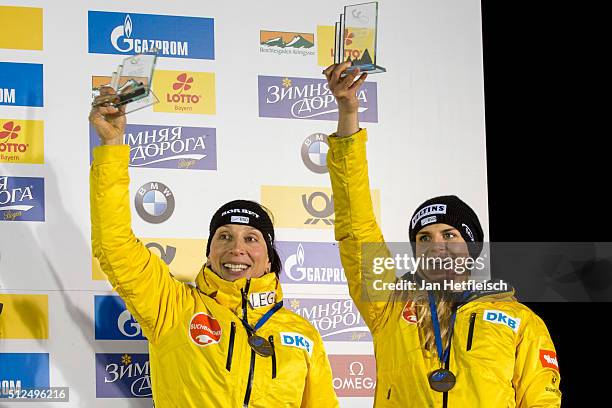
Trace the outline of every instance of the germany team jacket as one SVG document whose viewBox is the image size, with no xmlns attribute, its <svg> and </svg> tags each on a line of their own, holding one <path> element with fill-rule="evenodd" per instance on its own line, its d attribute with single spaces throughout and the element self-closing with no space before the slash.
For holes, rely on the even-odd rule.
<svg viewBox="0 0 612 408">
<path fill-rule="evenodd" d="M 373 335 L 377 370 L 375 407 L 395 407 L 504 408 L 513 407 L 526 408 L 559 407 L 561 398 L 559 387 L 560 375 L 555 349 L 544 322 L 527 307 L 513 300 L 512 293 L 498 293 L 486 295 L 458 307 L 451 345 L 448 369 L 456 375 L 456 385 L 446 393 L 431 390 L 427 375 L 441 366 L 437 354 L 425 349 L 412 305 L 370 296 L 370 292 L 362 289 L 362 282 L 373 282 L 372 268 L 361 268 L 363 243 L 384 243 L 383 236 L 377 224 L 371 202 L 366 155 L 366 130 L 361 130 L 356 134 L 346 137 L 329 137 L 330 150 L 326 158 L 332 182 L 335 213 L 335 237 L 339 243 L 341 259 L 348 281 L 350 294 Z"/>
<path fill-rule="evenodd" d="M 248 320 L 252 327 L 275 303 L 282 301 L 282 291 L 275 273 L 269 273 L 260 278 L 231 282 L 223 280 L 208 268 L 202 268 L 196 279 L 196 287 L 176 281 L 170 274 L 168 266 L 141 243 L 134 235 L 131 228 L 128 167 L 129 145 L 96 147 L 90 175 L 90 191 L 93 252 L 110 281 L 140 325 L 149 342 L 149 348 L 153 398 L 158 408 L 177 407 L 337 407 L 338 403 L 332 384 L 331 370 L 319 333 L 308 321 L 284 308 L 274 314 L 256 333 L 272 342 L 274 354 L 269 358 L 256 355 L 247 342 L 248 335 L 241 321 L 244 304 L 242 290 L 246 291 Z"/>
</svg>

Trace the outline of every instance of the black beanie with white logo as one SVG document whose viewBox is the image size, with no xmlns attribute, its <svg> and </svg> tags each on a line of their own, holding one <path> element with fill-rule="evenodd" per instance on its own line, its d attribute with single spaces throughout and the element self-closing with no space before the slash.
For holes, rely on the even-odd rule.
<svg viewBox="0 0 612 408">
<path fill-rule="evenodd" d="M 223 205 L 216 211 L 211 220 L 209 228 L 209 236 L 206 251 L 206 257 L 210 252 L 210 248 L 213 237 L 217 229 L 226 224 L 244 225 L 252 227 L 258 230 L 262 233 L 267 247 L 269 260 L 271 263 L 271 270 L 279 274 L 282 267 L 280 258 L 274 247 L 275 234 L 272 221 L 267 211 L 257 202 L 246 200 L 234 200 Z"/>
<path fill-rule="evenodd" d="M 463 238 L 468 244 L 469 253 L 472 258 L 477 258 L 482 249 L 484 237 L 484 233 L 480 223 L 478 217 L 472 208 L 456 196 L 452 195 L 435 197 L 426 201 L 419 206 L 411 218 L 409 229 L 409 236 L 413 250 L 416 255 L 416 235 L 420 230 L 429 225 L 439 223 L 447 224 L 458 230 Z"/>
</svg>

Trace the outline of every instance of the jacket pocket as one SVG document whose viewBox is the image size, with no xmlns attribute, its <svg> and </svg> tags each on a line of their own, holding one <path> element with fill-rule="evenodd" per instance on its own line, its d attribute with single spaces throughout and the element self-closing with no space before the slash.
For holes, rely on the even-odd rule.
<svg viewBox="0 0 612 408">
<path fill-rule="evenodd" d="M 230 337 L 228 348 L 228 351 L 226 363 L 226 367 L 227 371 L 231 371 L 232 360 L 233 356 L 234 341 L 235 341 L 236 326 L 235 322 L 231 322 Z"/>
<path fill-rule="evenodd" d="M 269 341 L 271 345 L 272 351 L 272 356 L 271 354 L 272 362 L 272 379 L 276 379 L 276 369 L 277 371 L 276 364 L 277 366 L 276 353 L 274 343 L 274 339 L 273 335 L 269 335 Z"/>
<path fill-rule="evenodd" d="M 466 351 L 470 351 L 472 347 L 472 346 L 474 331 L 475 322 L 477 313 L 471 313 L 469 323 L 469 327 L 468 336 L 467 340 Z"/>
</svg>

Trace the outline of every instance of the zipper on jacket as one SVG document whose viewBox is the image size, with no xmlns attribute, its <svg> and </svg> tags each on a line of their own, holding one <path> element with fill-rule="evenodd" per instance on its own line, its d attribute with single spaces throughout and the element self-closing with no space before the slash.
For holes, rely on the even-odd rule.
<svg viewBox="0 0 612 408">
<path fill-rule="evenodd" d="M 233 356 L 234 341 L 235 341 L 236 326 L 235 322 L 231 322 L 230 338 L 229 343 L 227 358 L 226 367 L 227 371 L 231 371 L 232 360 Z"/>
<path fill-rule="evenodd" d="M 251 356 L 250 367 L 247 385 L 243 404 L 243 408 L 248 408 L 249 403 L 251 394 L 254 374 L 256 354 L 254 350 L 251 350 Z"/>
<path fill-rule="evenodd" d="M 472 313 L 470 316 L 469 330 L 468 334 L 466 351 L 470 351 L 472 347 L 473 337 L 474 328 L 476 317 L 476 313 Z"/>
<path fill-rule="evenodd" d="M 272 379 L 275 379 L 276 377 L 276 370 L 277 372 L 276 363 L 276 357 L 274 345 L 274 340 L 273 335 L 270 335 L 268 339 L 271 345 L 272 349 L 272 356 L 271 354 L 272 362 Z"/>
<path fill-rule="evenodd" d="M 255 365 L 256 354 L 254 350 L 251 350 L 251 356 L 249 373 L 248 377 L 247 386 L 243 403 L 243 408 L 248 408 L 249 403 L 252 389 Z M 245 288 L 241 290 L 242 294 L 242 299 L 243 319 L 247 320 L 247 296 L 249 291 L 250 285 L 250 279 L 247 279 L 246 283 Z M 247 330 L 247 335 L 249 334 Z"/>
</svg>

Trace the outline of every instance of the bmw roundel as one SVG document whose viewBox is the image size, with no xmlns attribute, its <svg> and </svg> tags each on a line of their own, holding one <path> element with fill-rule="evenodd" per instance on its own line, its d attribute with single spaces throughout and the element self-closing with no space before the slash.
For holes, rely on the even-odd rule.
<svg viewBox="0 0 612 408">
<path fill-rule="evenodd" d="M 158 224 L 168 220 L 173 213 L 175 206 L 175 200 L 172 192 L 167 186 L 160 182 L 148 182 L 139 188 L 135 198 L 135 207 L 138 214 L 144 221 L 155 224 Z"/>
</svg>

